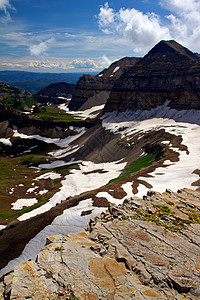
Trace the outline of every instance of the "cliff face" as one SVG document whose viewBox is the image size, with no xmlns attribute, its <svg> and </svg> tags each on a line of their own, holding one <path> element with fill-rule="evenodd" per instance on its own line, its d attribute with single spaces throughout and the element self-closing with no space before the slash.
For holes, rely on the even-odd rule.
<svg viewBox="0 0 200 300">
<path fill-rule="evenodd" d="M 171 101 L 169 105 L 173 108 L 180 109 L 188 109 L 192 108 L 196 109 L 200 109 L 200 56 L 190 51 L 174 41 L 161 41 L 142 59 L 125 73 L 116 81 L 105 107 L 105 111 L 111 111 L 115 110 L 124 111 L 127 109 L 133 110 L 138 109 L 150 109 L 159 105 L 162 105 L 167 100 Z"/>
<path fill-rule="evenodd" d="M 61 82 L 57 83 L 51 84 L 46 87 L 42 89 L 36 94 L 34 96 L 35 100 L 38 102 L 46 104 L 49 102 L 54 103 L 61 103 L 63 102 L 63 98 L 66 98 L 66 100 L 68 96 L 73 94 L 75 85 L 73 84 L 69 84 L 64 82 Z"/>
<path fill-rule="evenodd" d="M 96 76 L 87 75 L 83 75 L 79 80 L 76 86 L 75 85 L 75 90 L 71 102 L 70 100 L 69 109 L 72 110 L 76 110 L 80 108 L 82 109 L 86 109 L 99 105 L 106 103 L 109 96 L 111 90 L 115 82 L 119 77 L 139 60 L 138 58 L 132 58 L 126 57 L 110 65 L 110 67 L 104 70 Z"/>
</svg>

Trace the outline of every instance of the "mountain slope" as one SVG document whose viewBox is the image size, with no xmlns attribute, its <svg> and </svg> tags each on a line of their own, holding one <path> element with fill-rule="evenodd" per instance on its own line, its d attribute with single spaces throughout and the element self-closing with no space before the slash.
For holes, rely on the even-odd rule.
<svg viewBox="0 0 200 300">
<path fill-rule="evenodd" d="M 74 93 L 71 101 L 69 105 L 70 110 L 84 109 L 88 109 L 94 106 L 98 106 L 106 103 L 106 101 L 108 98 L 111 90 L 115 82 L 119 77 L 139 60 L 138 58 L 132 58 L 126 57 L 111 64 L 110 67 L 104 70 L 95 76 L 87 75 L 83 75 L 76 84 Z"/>
<path fill-rule="evenodd" d="M 117 80 L 112 90 L 104 111 L 111 111 L 115 110 L 124 111 L 127 109 L 133 110 L 140 109 L 150 109 L 153 107 L 164 104 L 165 100 L 170 100 L 170 107 L 178 109 L 192 109 L 190 108 L 200 109 L 200 82 L 199 78 L 200 72 L 200 59 L 198 55 L 190 51 L 174 41 L 161 41 L 142 59 Z"/>
<path fill-rule="evenodd" d="M 49 85 L 42 89 L 36 94 L 34 96 L 35 100 L 40 103 L 47 104 L 48 102 L 52 103 L 56 103 L 58 104 L 63 102 L 63 98 L 67 100 L 67 98 L 70 94 L 70 99 L 72 94 L 73 94 L 75 85 L 73 84 L 69 84 L 64 82 L 60 82 L 58 83 L 54 83 Z"/>
<path fill-rule="evenodd" d="M 24 90 L 15 88 L 12 87 L 3 82 L 0 82 L 0 103 L 14 108 L 23 111 L 30 111 L 33 104 L 34 106 L 35 102 L 35 101 L 31 93 L 28 92 Z"/>
</svg>

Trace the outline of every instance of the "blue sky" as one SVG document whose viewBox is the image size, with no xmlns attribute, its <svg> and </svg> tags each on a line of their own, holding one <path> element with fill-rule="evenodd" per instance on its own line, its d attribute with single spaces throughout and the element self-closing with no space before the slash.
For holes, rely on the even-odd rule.
<svg viewBox="0 0 200 300">
<path fill-rule="evenodd" d="M 174 39 L 191 50 L 200 53 L 200 0 L 194 0 L 126 0 L 122 1 L 118 0 L 107 1 L 97 0 L 0 0 L 0 70 L 23 70 L 41 72 L 83 72 L 100 71 L 114 61 L 125 56 L 143 56 L 158 42 L 163 39 Z"/>
</svg>

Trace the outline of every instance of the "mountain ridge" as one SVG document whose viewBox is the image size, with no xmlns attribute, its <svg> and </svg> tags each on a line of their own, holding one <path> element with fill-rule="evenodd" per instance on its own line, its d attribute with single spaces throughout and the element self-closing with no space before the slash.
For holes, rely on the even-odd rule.
<svg viewBox="0 0 200 300">
<path fill-rule="evenodd" d="M 200 83 L 199 79 L 200 69 L 200 63 L 199 56 L 193 53 L 174 41 L 165 42 L 161 41 L 146 55 L 118 79 L 115 83 L 105 106 L 104 112 L 116 110 L 123 111 L 127 109 L 133 110 L 142 109 L 150 109 L 159 105 L 163 105 L 166 100 L 170 101 L 170 107 L 178 109 L 200 109 Z"/>
</svg>

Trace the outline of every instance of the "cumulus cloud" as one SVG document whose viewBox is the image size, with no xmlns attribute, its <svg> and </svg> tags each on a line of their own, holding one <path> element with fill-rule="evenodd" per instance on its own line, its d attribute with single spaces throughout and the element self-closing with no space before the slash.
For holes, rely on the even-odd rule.
<svg viewBox="0 0 200 300">
<path fill-rule="evenodd" d="M 105 5 L 100 8 L 99 17 L 99 18 L 98 22 L 100 27 L 104 33 L 108 34 L 112 32 L 111 29 L 110 25 L 112 25 L 114 23 L 115 15 L 114 11 L 111 7 L 110 9 L 107 1 L 105 4 Z M 110 29 L 107 29 L 108 25 Z"/>
<path fill-rule="evenodd" d="M 101 30 L 105 33 L 113 33 L 117 34 L 121 37 L 125 37 L 127 40 L 131 40 L 133 47 L 135 53 L 139 53 L 143 52 L 145 53 L 147 49 L 151 47 L 161 39 L 167 39 L 171 38 L 168 27 L 162 26 L 159 16 L 153 13 L 145 14 L 133 8 L 129 9 L 122 8 L 117 12 L 115 12 L 109 7 L 107 2 L 100 10 L 98 18 L 98 23 Z"/>
<path fill-rule="evenodd" d="M 36 45 L 31 45 L 29 49 L 30 51 L 31 56 L 40 56 L 46 54 L 47 50 L 51 47 L 49 46 L 56 40 L 53 38 L 51 38 L 47 40 Z"/>
<path fill-rule="evenodd" d="M 163 0 L 159 3 L 171 12 L 166 17 L 170 22 L 169 27 L 172 37 L 181 43 L 190 48 L 194 51 L 199 51 L 200 47 L 200 0 L 186 0 L 183 2 L 180 0 Z"/>
<path fill-rule="evenodd" d="M 110 65 L 114 60 L 109 59 L 105 54 L 101 57 L 100 57 L 99 61 L 99 65 L 103 67 L 107 67 L 110 66 Z"/>
<path fill-rule="evenodd" d="M 99 27 L 104 33 L 116 36 L 116 40 L 123 38 L 127 40 L 127 42 L 131 42 L 132 47 L 135 54 L 143 55 L 144 54 L 159 41 L 164 39 L 166 40 L 173 39 L 195 51 L 199 51 L 200 45 L 200 0 L 160 0 L 160 3 L 167 11 L 165 19 L 163 19 L 158 15 L 152 12 L 146 14 L 134 8 L 130 9 L 121 8 L 118 12 L 110 8 L 107 2 L 100 9 L 98 20 Z"/>
<path fill-rule="evenodd" d="M 98 68 L 96 64 L 93 60 L 88 59 L 86 60 L 76 59 L 71 62 L 73 63 L 71 63 L 74 68 L 79 69 L 94 69 Z"/>
</svg>

